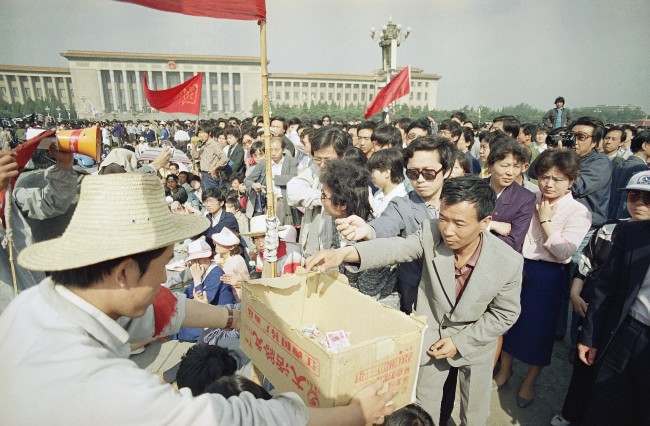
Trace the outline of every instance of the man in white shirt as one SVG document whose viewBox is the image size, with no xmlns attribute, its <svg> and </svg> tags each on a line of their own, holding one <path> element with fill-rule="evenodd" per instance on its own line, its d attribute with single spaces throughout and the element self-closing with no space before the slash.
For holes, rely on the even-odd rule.
<svg viewBox="0 0 650 426">
<path fill-rule="evenodd" d="M 0 358 L 3 364 L 0 370 L 0 398 L 3 402 L 0 424 L 7 425 L 232 425 L 265 424 L 275 425 L 312 424 L 363 424 L 379 421 L 391 411 L 387 403 L 391 397 L 378 386 L 363 389 L 347 406 L 330 409 L 308 409 L 295 394 L 282 394 L 269 401 L 256 400 L 249 392 L 227 399 L 211 393 L 194 397 L 188 389 L 177 390 L 129 360 L 129 343 L 175 333 L 182 327 L 238 328 L 239 314 L 227 308 L 209 305 L 174 294 L 159 284 L 165 281 L 165 265 L 172 257 L 174 242 L 202 233 L 209 222 L 198 215 L 172 215 L 167 208 L 159 180 L 148 174 L 126 173 L 85 177 L 82 186 L 80 200 L 69 226 L 61 237 L 30 245 L 19 254 L 18 262 L 25 268 L 52 273 L 40 284 L 21 293 L 0 317 Z M 39 401 L 33 400 L 37 388 Z"/>
</svg>

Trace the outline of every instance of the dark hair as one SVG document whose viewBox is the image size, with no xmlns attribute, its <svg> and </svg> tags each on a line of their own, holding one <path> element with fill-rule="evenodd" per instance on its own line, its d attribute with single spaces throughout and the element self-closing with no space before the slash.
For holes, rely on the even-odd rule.
<svg viewBox="0 0 650 426">
<path fill-rule="evenodd" d="M 249 153 L 251 157 L 257 152 L 263 154 L 265 153 L 265 149 L 264 142 L 260 141 L 256 141 L 252 143 L 250 148 Z"/>
<path fill-rule="evenodd" d="M 201 180 L 200 176 L 192 174 L 189 180 L 190 183 L 194 181 L 198 181 L 200 184 Z"/>
<path fill-rule="evenodd" d="M 375 131 L 373 130 L 377 127 L 377 123 L 369 120 L 370 121 L 365 121 L 361 123 L 360 124 L 358 127 L 358 132 L 365 129 L 368 130 Z"/>
<path fill-rule="evenodd" d="M 555 99 L 554 104 L 558 103 L 559 102 L 565 103 L 565 101 L 564 97 L 560 96 Z"/>
<path fill-rule="evenodd" d="M 235 374 L 227 376 L 223 376 L 212 383 L 205 387 L 205 393 L 212 393 L 219 394 L 226 398 L 239 395 L 243 392 L 249 392 L 257 399 L 269 400 L 273 398 L 264 388 L 252 381 L 242 376 Z"/>
<path fill-rule="evenodd" d="M 331 116 L 327 114 L 323 115 L 321 118 L 321 122 L 326 118 L 328 118 L 330 121 L 331 123 Z"/>
<path fill-rule="evenodd" d="M 224 136 L 226 137 L 230 135 L 234 136 L 237 141 L 239 142 L 241 138 L 242 134 L 240 129 L 238 127 L 234 126 L 227 126 L 223 131 Z"/>
<path fill-rule="evenodd" d="M 498 143 L 493 144 L 490 148 L 490 152 L 487 159 L 487 166 L 493 166 L 496 162 L 505 159 L 510 154 L 517 160 L 523 164 L 526 162 L 526 155 L 523 151 L 523 147 L 516 141 L 512 138 L 508 137 L 502 140 Z"/>
<path fill-rule="evenodd" d="M 274 121 L 280 121 L 283 123 L 283 127 L 285 131 L 287 130 L 288 126 L 286 118 L 279 116 L 275 116 L 277 117 L 271 117 L 269 123 L 271 123 Z"/>
<path fill-rule="evenodd" d="M 605 134 L 605 127 L 602 121 L 592 117 L 584 116 L 578 118 L 569 125 L 569 130 L 572 131 L 575 126 L 579 125 L 583 125 L 592 127 L 593 131 L 592 136 L 592 143 L 595 143 L 596 148 L 600 142 L 603 138 Z"/>
<path fill-rule="evenodd" d="M 302 123 L 302 122 L 299 118 L 295 117 L 292 118 L 288 120 L 288 126 L 296 125 L 296 124 L 300 126 Z"/>
<path fill-rule="evenodd" d="M 461 130 L 464 139 L 470 148 L 474 143 L 474 138 L 475 134 L 473 130 L 470 128 L 466 127 L 462 127 Z"/>
<path fill-rule="evenodd" d="M 386 171 L 386 170 L 390 171 L 390 178 L 392 183 L 398 184 L 404 181 L 404 161 L 402 151 L 396 148 L 388 148 L 390 149 L 379 150 L 372 155 L 368 161 L 367 166 L 370 171 L 375 170 Z"/>
<path fill-rule="evenodd" d="M 206 199 L 209 198 L 214 198 L 218 200 L 220 202 L 225 202 L 226 200 L 226 192 L 223 188 L 219 187 L 209 187 L 211 188 L 206 188 L 202 193 L 202 201 L 208 200 Z"/>
<path fill-rule="evenodd" d="M 461 136 L 462 130 L 460 124 L 455 121 L 450 120 L 448 119 L 449 120 L 444 120 L 439 124 L 438 128 L 438 132 L 446 130 L 450 132 L 453 138 L 457 138 Z"/>
<path fill-rule="evenodd" d="M 111 163 L 101 168 L 98 174 L 101 175 L 115 174 L 126 173 L 126 171 L 124 167 L 116 163 Z"/>
<path fill-rule="evenodd" d="M 121 147 L 124 149 L 126 149 L 130 151 L 135 153 L 136 151 L 134 147 L 130 144 L 125 144 Z"/>
<path fill-rule="evenodd" d="M 169 167 L 174 166 L 175 166 L 177 170 L 178 169 L 180 168 L 178 163 L 172 162 L 170 162 L 169 165 Z"/>
<path fill-rule="evenodd" d="M 330 200 L 335 206 L 345 206 L 345 210 L 346 216 L 356 215 L 365 220 L 370 218 L 371 211 L 368 188 L 369 182 L 369 173 L 367 169 L 356 164 L 348 160 L 333 160 L 326 163 L 321 172 L 320 180 L 323 185 L 328 187 L 332 192 Z"/>
<path fill-rule="evenodd" d="M 501 130 L 497 130 L 495 131 L 489 132 L 486 136 L 486 140 L 490 146 L 490 150 L 495 145 L 504 141 L 508 140 L 512 140 L 514 139 L 502 131 Z"/>
<path fill-rule="evenodd" d="M 552 168 L 555 167 L 563 174 L 573 181 L 576 179 L 579 173 L 579 159 L 574 150 L 560 149 L 546 150 L 537 157 L 534 163 L 534 175 L 538 178 Z"/>
<path fill-rule="evenodd" d="M 633 153 L 637 153 L 641 150 L 644 143 L 650 143 L 650 130 L 644 130 L 637 133 L 633 138 L 630 145 L 630 149 Z"/>
<path fill-rule="evenodd" d="M 501 121 L 503 124 L 503 128 L 504 132 L 508 134 L 515 139 L 518 135 L 520 130 L 520 121 L 515 117 L 511 115 L 504 115 L 496 117 L 492 120 L 493 124 Z"/>
<path fill-rule="evenodd" d="M 606 129 L 605 136 L 610 132 L 615 131 L 620 131 L 621 133 L 621 142 L 625 142 L 626 140 L 627 134 L 622 126 L 614 125 L 612 125 Z"/>
<path fill-rule="evenodd" d="M 318 128 L 310 139 L 312 149 L 312 153 L 319 150 L 332 146 L 337 154 L 340 159 L 348 147 L 352 145 L 350 135 L 346 132 L 338 128 L 331 126 Z"/>
<path fill-rule="evenodd" d="M 235 373 L 237 369 L 237 363 L 235 359 L 228 350 L 217 346 L 204 344 L 197 344 L 189 349 L 182 358 L 176 376 L 176 382 L 179 388 L 188 387 L 192 391 L 192 395 L 197 396 L 206 392 L 206 387 L 223 376 L 229 376 Z"/>
<path fill-rule="evenodd" d="M 464 153 L 459 150 L 455 150 L 454 153 L 454 160 L 459 162 L 459 164 L 463 170 L 466 175 L 471 173 L 471 166 L 465 153 Z"/>
<path fill-rule="evenodd" d="M 178 176 L 173 174 L 168 174 L 165 179 L 166 180 L 171 179 L 177 182 L 178 182 Z"/>
<path fill-rule="evenodd" d="M 490 186 L 488 180 L 473 175 L 467 176 L 445 179 L 441 193 L 441 201 L 448 205 L 454 205 L 463 202 L 467 202 L 475 205 L 478 221 L 482 220 L 492 214 L 494 210 L 496 201 L 496 195 L 494 191 Z"/>
<path fill-rule="evenodd" d="M 436 136 L 426 136 L 417 138 L 403 150 L 405 167 L 408 164 L 409 160 L 413 157 L 415 152 L 420 151 L 438 152 L 438 153 L 442 167 L 443 174 L 452 169 L 455 161 L 454 156 L 455 147 L 449 143 L 447 138 Z"/>
<path fill-rule="evenodd" d="M 395 127 L 391 125 L 385 124 L 381 124 L 376 127 L 373 131 L 371 138 L 373 142 L 382 147 L 390 146 L 391 147 L 397 148 L 401 147 L 403 142 L 401 134 L 399 130 Z"/>
<path fill-rule="evenodd" d="M 534 143 L 536 136 L 537 130 L 537 126 L 534 124 L 528 123 L 521 125 L 521 131 L 524 135 L 531 136 L 532 143 L 533 141 Z"/>
<path fill-rule="evenodd" d="M 367 158 L 361 149 L 353 146 L 349 146 L 344 152 L 342 158 L 343 159 L 353 162 L 358 165 L 362 167 L 366 167 Z"/>
<path fill-rule="evenodd" d="M 456 119 L 460 120 L 460 122 L 464 124 L 466 121 L 467 123 L 467 117 L 465 113 L 461 111 L 455 111 L 451 113 L 450 119 L 456 118 Z"/>
<path fill-rule="evenodd" d="M 418 128 L 426 131 L 427 135 L 431 135 L 432 131 L 431 129 L 431 125 L 428 119 L 426 118 L 420 118 L 411 122 L 406 131 L 407 135 L 413 128 Z"/>
<path fill-rule="evenodd" d="M 186 177 L 186 182 L 189 182 L 191 177 L 191 173 L 187 171 L 179 171 L 178 176 L 180 177 L 182 175 Z"/>
<path fill-rule="evenodd" d="M 434 426 L 433 418 L 421 407 L 415 404 L 410 404 L 394 412 L 385 418 L 384 422 L 384 426 Z"/>
<path fill-rule="evenodd" d="M 57 271 L 50 271 L 51 279 L 55 282 L 67 286 L 82 288 L 87 288 L 103 279 L 111 273 L 114 268 L 126 259 L 132 259 L 138 266 L 141 276 L 146 272 L 153 260 L 163 254 L 167 247 L 163 247 L 157 249 L 117 258 L 95 264 L 67 270 Z"/>
<path fill-rule="evenodd" d="M 397 125 L 403 130 L 406 131 L 406 130 L 410 125 L 412 123 L 412 119 L 411 119 L 407 117 L 404 117 L 397 119 L 396 124 Z"/>
</svg>

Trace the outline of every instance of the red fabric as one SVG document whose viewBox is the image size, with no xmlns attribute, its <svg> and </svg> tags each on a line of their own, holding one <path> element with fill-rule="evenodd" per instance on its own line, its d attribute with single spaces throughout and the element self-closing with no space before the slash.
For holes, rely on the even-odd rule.
<svg viewBox="0 0 650 426">
<path fill-rule="evenodd" d="M 280 239 L 278 246 L 276 256 L 276 258 L 278 261 L 284 257 L 287 253 L 287 249 L 286 242 L 281 240 Z M 264 250 L 263 250 L 258 254 L 258 257 L 262 262 L 263 265 L 264 254 Z M 258 268 L 255 269 L 259 272 L 262 272 L 262 270 Z"/>
<path fill-rule="evenodd" d="M 154 329 L 154 337 L 159 336 L 167 327 L 170 323 L 176 311 L 177 299 L 172 292 L 167 288 L 162 285 L 160 290 L 153 301 L 155 326 Z"/>
<path fill-rule="evenodd" d="M 14 151 L 19 172 L 21 172 L 30 159 L 42 140 L 55 134 L 55 129 L 47 130 L 17 146 Z M 3 226 L 7 226 L 4 222 L 5 218 L 4 212 L 5 208 L 5 190 L 0 190 L 0 220 Z M 17 178 L 14 178 L 11 182 L 12 187 L 15 183 Z"/>
<path fill-rule="evenodd" d="M 176 112 L 193 114 L 198 116 L 200 112 L 201 93 L 202 87 L 203 74 L 200 73 L 181 84 L 164 90 L 152 90 L 148 88 L 146 76 L 143 79 L 145 97 L 152 108 L 165 112 L 171 113 Z"/>
<path fill-rule="evenodd" d="M 180 13 L 188 15 L 227 19 L 264 21 L 266 18 L 266 11 L 265 0 L 118 0 L 164 11 Z"/>
<path fill-rule="evenodd" d="M 366 119 L 375 114 L 382 111 L 383 108 L 400 98 L 410 93 L 410 67 L 406 67 L 401 71 L 385 86 L 381 89 L 367 107 L 364 116 Z"/>
</svg>

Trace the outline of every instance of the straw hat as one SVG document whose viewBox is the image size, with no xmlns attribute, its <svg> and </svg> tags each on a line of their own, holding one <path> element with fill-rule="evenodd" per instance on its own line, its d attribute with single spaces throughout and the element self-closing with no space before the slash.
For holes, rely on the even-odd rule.
<svg viewBox="0 0 650 426">
<path fill-rule="evenodd" d="M 165 202 L 163 188 L 158 178 L 150 174 L 130 173 L 105 175 L 87 176 L 82 182 L 79 202 L 69 225 L 61 237 L 34 244 L 25 248 L 18 257 L 18 263 L 27 269 L 39 271 L 57 271 L 73 269 L 168 246 L 178 241 L 201 234 L 209 225 L 207 219 L 196 215 L 172 215 Z"/>
<path fill-rule="evenodd" d="M 186 262 L 191 260 L 205 258 L 210 258 L 212 255 L 212 250 L 206 241 L 205 236 L 201 236 L 201 237 L 194 241 L 188 244 L 188 255 L 185 260 Z"/>
<path fill-rule="evenodd" d="M 236 246 L 240 244 L 240 240 L 238 236 L 232 231 L 228 228 L 224 227 L 221 232 L 212 235 L 212 240 L 217 244 L 221 246 L 227 247 Z"/>
</svg>

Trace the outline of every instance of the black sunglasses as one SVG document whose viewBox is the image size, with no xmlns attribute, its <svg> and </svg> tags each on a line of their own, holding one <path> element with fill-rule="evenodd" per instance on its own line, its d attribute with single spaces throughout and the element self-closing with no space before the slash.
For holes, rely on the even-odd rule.
<svg viewBox="0 0 650 426">
<path fill-rule="evenodd" d="M 426 181 L 432 181 L 436 179 L 437 175 L 443 170 L 442 166 L 438 171 L 432 170 L 420 169 L 412 168 L 406 169 L 405 175 L 411 180 L 418 180 L 421 174 Z"/>
</svg>

